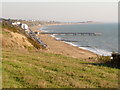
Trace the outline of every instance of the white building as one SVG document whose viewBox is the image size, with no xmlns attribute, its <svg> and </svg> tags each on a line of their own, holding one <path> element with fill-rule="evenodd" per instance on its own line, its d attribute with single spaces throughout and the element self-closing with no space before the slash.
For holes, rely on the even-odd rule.
<svg viewBox="0 0 120 90">
<path fill-rule="evenodd" d="M 12 22 L 12 25 L 17 25 L 17 23 L 16 22 Z"/>
<path fill-rule="evenodd" d="M 26 24 L 22 24 L 21 27 L 22 29 L 27 30 L 28 30 L 28 25 Z"/>
<path fill-rule="evenodd" d="M 17 26 L 21 24 L 20 22 L 12 22 L 12 25 L 17 25 Z"/>
</svg>

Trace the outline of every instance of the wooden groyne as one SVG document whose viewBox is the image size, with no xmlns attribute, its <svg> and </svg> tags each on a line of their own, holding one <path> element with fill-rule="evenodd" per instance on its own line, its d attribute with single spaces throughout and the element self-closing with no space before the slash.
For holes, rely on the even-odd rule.
<svg viewBox="0 0 120 90">
<path fill-rule="evenodd" d="M 100 33 L 78 33 L 66 32 L 42 32 L 38 34 L 51 34 L 64 35 L 87 35 L 98 36 L 102 34 Z"/>
</svg>

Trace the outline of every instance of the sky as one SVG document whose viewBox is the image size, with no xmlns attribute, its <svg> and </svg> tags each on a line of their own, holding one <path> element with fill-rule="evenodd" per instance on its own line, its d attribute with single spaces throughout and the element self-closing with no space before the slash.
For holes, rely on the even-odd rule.
<svg viewBox="0 0 120 90">
<path fill-rule="evenodd" d="M 5 2 L 119 2 L 119 0 L 0 0 L 0 1 Z"/>
<path fill-rule="evenodd" d="M 2 17 L 7 18 L 27 19 L 43 20 L 48 21 L 55 21 L 72 22 L 89 21 L 106 22 L 117 22 L 118 20 L 118 2 L 29 2 L 9 2 L 4 0 L 4 2 L 2 2 Z M 34 0 L 30 0 L 32 1 Z"/>
</svg>

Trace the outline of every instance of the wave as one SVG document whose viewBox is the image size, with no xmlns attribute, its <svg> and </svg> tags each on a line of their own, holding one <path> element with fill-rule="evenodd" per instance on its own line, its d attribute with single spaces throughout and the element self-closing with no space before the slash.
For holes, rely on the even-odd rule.
<svg viewBox="0 0 120 90">
<path fill-rule="evenodd" d="M 50 32 L 45 30 L 44 30 L 40 30 L 44 32 Z"/>
<path fill-rule="evenodd" d="M 92 52 L 102 56 L 111 56 L 111 53 L 113 52 L 109 52 L 109 51 L 97 48 L 93 48 L 83 47 L 79 47 L 79 48 L 91 51 Z"/>
<path fill-rule="evenodd" d="M 55 35 L 50 35 L 51 37 L 55 37 Z"/>
<path fill-rule="evenodd" d="M 55 39 L 60 41 L 61 39 L 62 38 L 57 38 Z"/>
<path fill-rule="evenodd" d="M 63 41 L 66 43 L 79 48 L 82 49 L 87 50 L 102 56 L 111 56 L 111 53 L 113 53 L 106 50 L 104 50 L 97 48 L 84 47 L 80 47 L 79 45 L 74 44 L 70 42 L 67 42 Z"/>
<path fill-rule="evenodd" d="M 70 42 L 68 42 L 62 41 L 73 46 L 77 47 L 79 46 Z"/>
</svg>

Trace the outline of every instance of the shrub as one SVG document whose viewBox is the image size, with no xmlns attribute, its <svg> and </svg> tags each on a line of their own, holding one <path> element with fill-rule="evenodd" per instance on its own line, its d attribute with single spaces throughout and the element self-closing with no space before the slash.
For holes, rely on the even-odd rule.
<svg viewBox="0 0 120 90">
<path fill-rule="evenodd" d="M 104 64 L 111 67 L 120 68 L 120 60 L 119 62 L 120 58 L 120 54 L 118 53 L 114 53 L 114 52 L 110 55 L 112 56 L 100 56 L 99 55 L 98 60 L 101 61 L 99 62 Z M 111 59 L 111 57 L 112 57 L 112 58 Z"/>
<path fill-rule="evenodd" d="M 118 53 L 112 53 L 112 58 L 114 58 L 109 61 L 105 63 L 112 65 L 114 67 L 120 68 L 120 60 L 119 62 L 120 58 L 120 54 Z"/>
<path fill-rule="evenodd" d="M 105 63 L 109 61 L 110 61 L 110 56 L 99 56 L 98 59 L 101 63 Z"/>
</svg>

